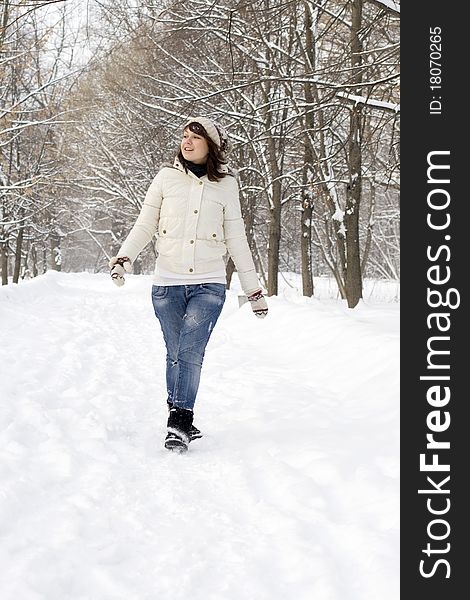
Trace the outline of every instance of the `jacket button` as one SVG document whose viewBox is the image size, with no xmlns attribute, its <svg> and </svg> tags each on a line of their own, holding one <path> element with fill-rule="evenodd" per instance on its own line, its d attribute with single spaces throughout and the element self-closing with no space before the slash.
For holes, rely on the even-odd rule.
<svg viewBox="0 0 470 600">
<path fill-rule="evenodd" d="M 216 233 L 214 233 L 213 232 L 212 237 L 217 237 Z"/>
<path fill-rule="evenodd" d="M 203 185 L 203 182 L 201 181 L 199 181 L 199 185 Z"/>
<path fill-rule="evenodd" d="M 194 213 L 197 214 L 198 212 L 197 208 L 196 210 L 195 208 Z"/>
<path fill-rule="evenodd" d="M 191 268 L 190 267 L 189 272 L 193 272 L 193 269 Z"/>
<path fill-rule="evenodd" d="M 190 240 L 190 244 L 194 244 L 194 240 Z"/>
<path fill-rule="evenodd" d="M 163 230 L 162 233 L 165 234 L 166 234 L 166 230 Z"/>
</svg>

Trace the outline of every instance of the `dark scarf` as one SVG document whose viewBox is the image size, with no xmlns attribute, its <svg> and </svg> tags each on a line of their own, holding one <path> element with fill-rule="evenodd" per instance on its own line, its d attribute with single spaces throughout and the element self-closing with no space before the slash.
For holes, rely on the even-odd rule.
<svg viewBox="0 0 470 600">
<path fill-rule="evenodd" d="M 195 175 L 199 178 L 207 174 L 207 165 L 206 163 L 202 164 L 196 164 L 190 161 L 186 161 L 186 165 L 189 170 Z"/>
</svg>

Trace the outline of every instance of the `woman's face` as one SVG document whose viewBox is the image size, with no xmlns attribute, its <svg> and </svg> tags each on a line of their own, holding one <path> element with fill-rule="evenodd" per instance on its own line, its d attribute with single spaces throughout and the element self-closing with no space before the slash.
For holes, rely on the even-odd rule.
<svg viewBox="0 0 470 600">
<path fill-rule="evenodd" d="M 184 130 L 183 137 L 181 144 L 181 149 L 184 159 L 197 164 L 203 164 L 206 162 L 209 151 L 207 140 L 204 137 L 193 132 L 189 128 Z"/>
</svg>

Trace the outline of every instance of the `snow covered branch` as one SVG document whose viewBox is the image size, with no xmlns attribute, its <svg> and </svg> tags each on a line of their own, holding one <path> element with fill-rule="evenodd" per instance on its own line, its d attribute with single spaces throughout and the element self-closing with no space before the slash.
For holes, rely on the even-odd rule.
<svg viewBox="0 0 470 600">
<path fill-rule="evenodd" d="M 369 97 L 350 94 L 342 92 L 338 92 L 337 96 L 342 99 L 356 105 L 366 105 L 377 109 L 399 113 L 400 111 L 400 105 L 395 103 L 377 100 Z"/>
</svg>

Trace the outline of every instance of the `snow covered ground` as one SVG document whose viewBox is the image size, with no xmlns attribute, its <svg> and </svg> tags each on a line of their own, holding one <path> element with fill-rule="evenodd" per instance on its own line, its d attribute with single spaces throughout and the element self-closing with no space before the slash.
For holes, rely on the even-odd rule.
<svg viewBox="0 0 470 600">
<path fill-rule="evenodd" d="M 237 284 L 230 293 L 208 347 L 194 420 L 205 438 L 193 442 L 187 455 L 173 455 L 163 448 L 166 414 L 164 377 L 165 355 L 160 331 L 150 300 L 151 276 L 128 276 L 124 288 L 115 288 L 107 275 L 48 273 L 31 281 L 0 288 L 0 597 L 4 600 L 181 600 L 397 600 L 399 596 L 399 310 L 397 285 L 369 282 L 364 301 L 353 311 L 335 297 L 329 280 L 318 281 L 318 297 L 305 299 L 297 293 L 293 278 L 286 275 L 279 297 L 269 298 L 270 315 L 258 321 L 247 304 L 238 309 Z"/>
</svg>

